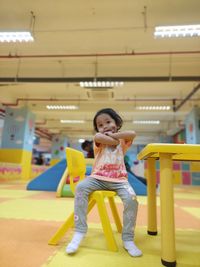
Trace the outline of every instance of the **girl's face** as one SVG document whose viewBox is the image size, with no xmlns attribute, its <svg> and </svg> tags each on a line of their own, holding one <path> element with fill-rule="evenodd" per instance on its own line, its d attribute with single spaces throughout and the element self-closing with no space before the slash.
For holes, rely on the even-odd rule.
<svg viewBox="0 0 200 267">
<path fill-rule="evenodd" d="M 113 133 L 117 132 L 118 129 L 115 121 L 110 115 L 106 114 L 102 113 L 104 114 L 100 114 L 96 119 L 96 123 L 98 131 L 99 132 L 105 134 L 108 132 L 112 132 Z"/>
</svg>

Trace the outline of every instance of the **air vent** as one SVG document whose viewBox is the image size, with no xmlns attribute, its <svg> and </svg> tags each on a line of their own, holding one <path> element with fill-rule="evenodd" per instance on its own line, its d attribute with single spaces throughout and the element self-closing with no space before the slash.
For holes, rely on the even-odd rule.
<svg viewBox="0 0 200 267">
<path fill-rule="evenodd" d="M 102 99 L 100 100 L 112 99 L 114 98 L 114 94 L 113 90 L 109 89 L 104 89 L 94 88 L 96 89 L 91 89 L 87 91 L 88 98 L 91 99 Z"/>
</svg>

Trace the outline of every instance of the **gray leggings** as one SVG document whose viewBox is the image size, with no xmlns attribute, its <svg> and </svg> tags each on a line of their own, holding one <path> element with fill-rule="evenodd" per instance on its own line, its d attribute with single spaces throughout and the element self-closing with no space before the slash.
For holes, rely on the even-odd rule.
<svg viewBox="0 0 200 267">
<path fill-rule="evenodd" d="M 124 206 L 123 218 L 122 241 L 132 241 L 134 237 L 134 229 L 137 215 L 138 203 L 136 199 L 136 195 L 134 191 L 128 182 L 120 183 L 110 182 L 98 180 L 91 177 L 89 177 L 78 183 L 76 188 L 75 201 L 75 208 L 74 206 L 75 214 L 74 216 L 75 220 L 75 228 L 76 232 L 86 233 L 88 228 L 86 219 L 87 215 L 88 201 L 89 194 L 97 190 L 110 190 L 114 191 L 118 194 L 122 201 Z"/>
</svg>

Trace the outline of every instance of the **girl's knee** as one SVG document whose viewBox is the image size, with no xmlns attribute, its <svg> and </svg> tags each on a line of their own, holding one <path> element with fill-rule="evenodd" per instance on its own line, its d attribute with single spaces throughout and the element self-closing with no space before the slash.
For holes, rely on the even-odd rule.
<svg viewBox="0 0 200 267">
<path fill-rule="evenodd" d="M 138 202 L 136 196 L 136 195 L 129 194 L 126 199 L 125 202 L 127 206 L 131 206 L 136 207 L 138 206 Z"/>
<path fill-rule="evenodd" d="M 86 186 L 85 186 L 83 181 L 82 181 L 78 183 L 76 187 L 76 192 L 84 192 L 86 188 Z"/>
</svg>

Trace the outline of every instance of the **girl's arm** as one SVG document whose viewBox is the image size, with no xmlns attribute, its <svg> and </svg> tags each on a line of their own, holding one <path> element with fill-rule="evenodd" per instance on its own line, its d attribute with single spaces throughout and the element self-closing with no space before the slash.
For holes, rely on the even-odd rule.
<svg viewBox="0 0 200 267">
<path fill-rule="evenodd" d="M 133 131 L 122 131 L 124 132 L 110 133 L 112 132 L 107 133 L 108 136 L 118 140 L 120 139 L 124 139 L 126 141 L 134 141 L 132 140 L 136 137 L 136 133 Z"/>
<path fill-rule="evenodd" d="M 98 144 L 102 144 L 111 146 L 115 146 L 119 144 L 119 140 L 118 139 L 113 137 L 106 134 L 106 135 L 101 133 L 97 133 L 94 137 L 94 141 L 98 146 Z"/>
</svg>

